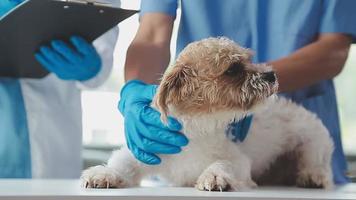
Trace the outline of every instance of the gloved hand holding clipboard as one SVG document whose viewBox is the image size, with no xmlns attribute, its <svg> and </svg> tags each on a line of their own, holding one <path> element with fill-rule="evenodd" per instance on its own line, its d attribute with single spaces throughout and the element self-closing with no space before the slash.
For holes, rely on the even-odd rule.
<svg viewBox="0 0 356 200">
<path fill-rule="evenodd" d="M 91 42 L 109 30 L 120 22 L 138 12 L 133 10 L 128 10 L 112 7 L 108 4 L 97 3 L 91 0 L 26 0 L 6 15 L 0 18 L 0 77 L 23 78 L 40 78 L 45 76 L 49 73 L 36 60 L 34 55 L 40 46 L 49 42 L 54 39 L 68 40 L 72 35 L 79 35 Z"/>
</svg>

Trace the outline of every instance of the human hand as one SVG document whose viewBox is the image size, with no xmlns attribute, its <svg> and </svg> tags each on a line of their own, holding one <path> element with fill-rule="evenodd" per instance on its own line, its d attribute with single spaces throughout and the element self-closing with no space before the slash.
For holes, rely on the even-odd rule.
<svg viewBox="0 0 356 200">
<path fill-rule="evenodd" d="M 160 164 L 161 160 L 156 154 L 173 154 L 181 152 L 181 147 L 188 144 L 188 140 L 184 135 L 179 132 L 182 127 L 180 123 L 173 118 L 169 117 L 166 125 L 163 124 L 160 119 L 160 113 L 149 106 L 156 92 L 157 86 L 155 85 L 148 85 L 138 80 L 134 80 L 127 83 L 121 91 L 121 98 L 119 104 L 119 109 L 125 119 L 125 134 L 128 147 L 136 158 L 142 162 L 153 165 Z"/>
<path fill-rule="evenodd" d="M 60 79 L 67 80 L 74 80 L 83 81 L 88 80 L 92 78 L 97 75 L 101 68 L 101 59 L 93 45 L 89 43 L 81 37 L 75 36 L 70 37 L 71 46 L 60 40 L 53 40 L 50 44 L 50 46 L 44 46 L 40 47 L 40 51 L 34 55 L 38 62 L 49 71 L 57 75 Z"/>
</svg>

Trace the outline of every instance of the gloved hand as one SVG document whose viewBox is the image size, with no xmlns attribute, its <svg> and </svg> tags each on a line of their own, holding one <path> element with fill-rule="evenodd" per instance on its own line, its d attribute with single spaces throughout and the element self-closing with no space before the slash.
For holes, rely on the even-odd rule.
<svg viewBox="0 0 356 200">
<path fill-rule="evenodd" d="M 138 80 L 134 80 L 127 83 L 121 91 L 121 98 L 119 104 L 119 109 L 125 119 L 125 134 L 128 147 L 136 158 L 142 162 L 153 165 L 161 163 L 161 159 L 156 154 L 173 154 L 181 152 L 181 147 L 188 144 L 188 139 L 183 134 L 179 133 L 182 127 L 180 123 L 173 118 L 169 117 L 167 126 L 162 123 L 160 119 L 160 113 L 149 106 L 156 92 L 157 86 L 155 85 L 148 85 Z"/>
<path fill-rule="evenodd" d="M 53 40 L 49 46 L 44 46 L 40 47 L 40 51 L 34 55 L 39 63 L 49 71 L 56 74 L 60 79 L 67 80 L 74 80 L 83 81 L 88 80 L 97 75 L 101 68 L 101 59 L 96 50 L 92 45 L 82 38 L 77 36 L 71 36 L 70 41 L 72 46 L 69 45 L 62 41 L 58 40 Z"/>
<path fill-rule="evenodd" d="M 13 8 L 22 2 L 22 0 L 0 0 L 0 17 L 1 17 L 11 10 Z"/>
</svg>

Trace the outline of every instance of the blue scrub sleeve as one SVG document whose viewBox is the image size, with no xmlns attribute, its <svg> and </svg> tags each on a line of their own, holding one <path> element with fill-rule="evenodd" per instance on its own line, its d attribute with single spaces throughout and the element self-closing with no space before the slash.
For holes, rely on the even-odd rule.
<svg viewBox="0 0 356 200">
<path fill-rule="evenodd" d="M 323 3 L 323 15 L 321 19 L 320 29 L 320 33 L 343 33 L 351 35 L 353 38 L 353 42 L 356 43 L 356 22 L 355 24 L 356 14 L 355 10 L 356 8 L 356 0 L 325 0 Z"/>
<path fill-rule="evenodd" d="M 142 0 L 141 3 L 140 16 L 142 16 L 147 13 L 163 13 L 171 16 L 175 18 L 176 16 L 176 11 L 178 7 L 178 0 Z"/>
</svg>

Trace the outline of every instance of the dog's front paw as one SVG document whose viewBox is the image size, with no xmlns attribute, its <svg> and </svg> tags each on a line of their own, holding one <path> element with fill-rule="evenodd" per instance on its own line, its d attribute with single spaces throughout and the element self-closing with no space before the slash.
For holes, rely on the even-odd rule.
<svg viewBox="0 0 356 200">
<path fill-rule="evenodd" d="M 128 187 L 127 181 L 117 173 L 114 169 L 103 166 L 96 166 L 88 169 L 83 172 L 81 177 L 82 187 L 89 188 L 119 188 Z"/>
<path fill-rule="evenodd" d="M 331 169 L 327 170 L 322 169 L 318 168 L 320 169 L 308 170 L 304 170 L 298 173 L 297 184 L 298 187 L 311 188 L 317 188 L 332 189 L 334 185 L 333 183 Z"/>
<path fill-rule="evenodd" d="M 246 181 L 239 181 L 235 180 L 227 174 L 217 173 L 212 172 L 214 171 L 205 171 L 199 177 L 195 186 L 198 190 L 205 191 L 238 191 L 245 190 L 251 188 L 257 187 L 256 182 L 255 184 L 252 180 Z"/>
</svg>

